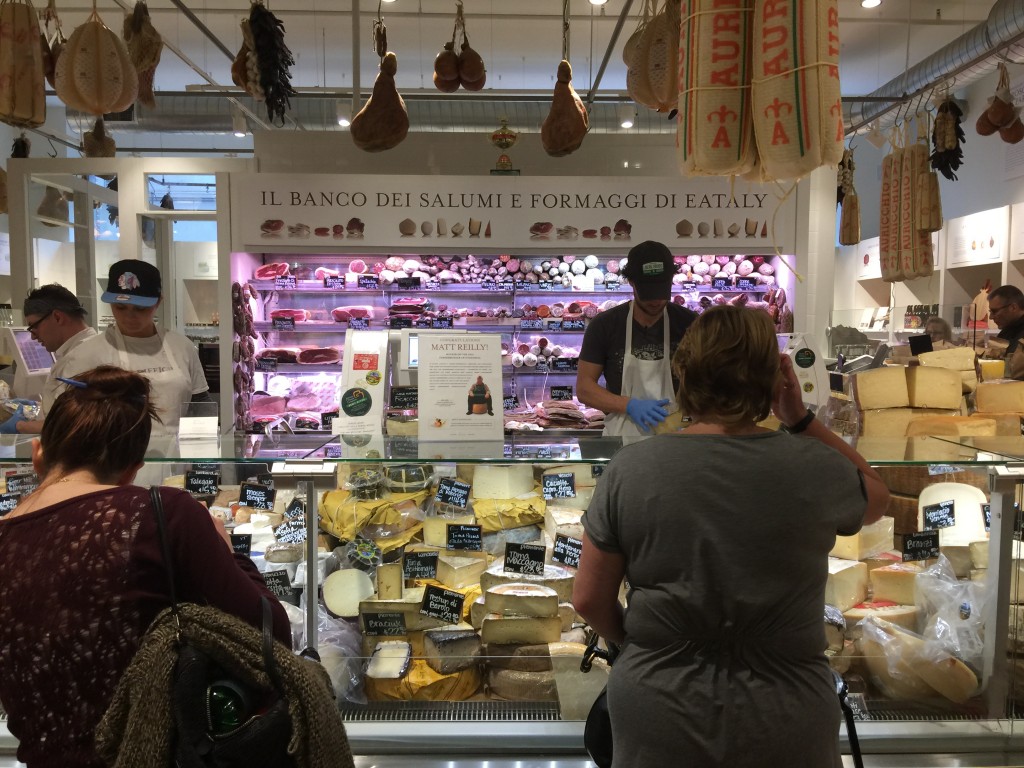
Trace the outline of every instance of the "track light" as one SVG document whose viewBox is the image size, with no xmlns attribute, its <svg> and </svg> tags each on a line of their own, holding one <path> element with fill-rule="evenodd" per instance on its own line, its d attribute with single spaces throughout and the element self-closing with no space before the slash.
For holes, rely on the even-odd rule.
<svg viewBox="0 0 1024 768">
<path fill-rule="evenodd" d="M 861 0 L 862 7 L 868 9 L 877 7 L 881 4 L 881 0 Z"/>
<path fill-rule="evenodd" d="M 336 100 L 336 114 L 338 125 L 342 127 L 347 127 L 350 125 L 349 112 L 349 105 L 343 100 Z"/>
<path fill-rule="evenodd" d="M 620 104 L 617 108 L 617 115 L 620 125 L 624 129 L 628 129 L 633 127 L 636 113 L 634 104 Z"/>
<path fill-rule="evenodd" d="M 607 0 L 589 0 L 592 5 L 598 6 L 606 4 Z"/>
<path fill-rule="evenodd" d="M 245 117 L 239 109 L 235 107 L 232 118 L 233 133 L 236 137 L 243 138 L 248 134 L 248 126 Z"/>
</svg>

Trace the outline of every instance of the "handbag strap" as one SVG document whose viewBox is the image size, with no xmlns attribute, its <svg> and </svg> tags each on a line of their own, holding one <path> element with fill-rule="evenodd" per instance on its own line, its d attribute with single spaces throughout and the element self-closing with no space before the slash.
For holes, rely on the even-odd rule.
<svg viewBox="0 0 1024 768">
<path fill-rule="evenodd" d="M 167 581 L 168 593 L 171 603 L 171 610 L 180 629 L 180 624 L 174 577 L 173 562 L 171 558 L 170 549 L 166 528 L 166 523 L 159 486 L 150 486 L 150 500 L 156 518 L 165 573 Z"/>
</svg>

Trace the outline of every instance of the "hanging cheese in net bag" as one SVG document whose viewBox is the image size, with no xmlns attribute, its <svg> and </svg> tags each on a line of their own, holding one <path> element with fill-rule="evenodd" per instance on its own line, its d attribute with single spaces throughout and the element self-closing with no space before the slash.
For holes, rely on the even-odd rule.
<svg viewBox="0 0 1024 768">
<path fill-rule="evenodd" d="M 648 78 L 647 59 L 647 52 L 650 38 L 646 36 L 646 31 L 656 13 L 656 0 L 644 0 L 641 19 L 636 30 L 627 40 L 623 48 L 623 60 L 627 67 L 626 81 L 628 94 L 636 103 L 653 109 L 654 97 L 651 90 Z"/>
<path fill-rule="evenodd" d="M 765 179 L 799 179 L 822 166 L 836 166 L 842 157 L 844 128 L 840 92 L 839 69 L 838 0 L 755 0 L 753 38 L 757 42 L 752 51 L 752 99 L 755 137 Z"/>
<path fill-rule="evenodd" d="M 686 176 L 726 176 L 747 174 L 755 168 L 756 159 L 750 98 L 750 53 L 754 0 L 740 0 L 726 9 L 713 0 L 682 0 L 679 42 L 679 90 L 676 147 L 681 173 Z"/>
<path fill-rule="evenodd" d="M 42 125 L 46 120 L 44 56 L 37 13 L 29 0 L 0 0 L 0 121 L 15 127 L 28 128 Z"/>
<path fill-rule="evenodd" d="M 646 72 L 643 81 L 646 85 L 644 105 L 659 112 L 668 112 L 676 108 L 678 96 L 678 55 L 680 20 L 680 0 L 667 0 L 647 26 L 638 43 L 637 52 L 637 65 Z"/>
</svg>

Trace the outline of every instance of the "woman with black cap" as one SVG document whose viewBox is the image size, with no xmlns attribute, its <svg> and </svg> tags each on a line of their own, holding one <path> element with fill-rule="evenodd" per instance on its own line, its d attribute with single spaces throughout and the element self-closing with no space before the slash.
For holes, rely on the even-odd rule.
<svg viewBox="0 0 1024 768">
<path fill-rule="evenodd" d="M 580 402 L 606 412 L 604 435 L 609 436 L 638 437 L 647 434 L 668 416 L 668 407 L 673 401 L 675 389 L 670 361 L 688 326 L 698 317 L 694 312 L 670 301 L 673 276 L 676 272 L 673 256 L 665 245 L 654 241 L 646 241 L 633 247 L 620 274 L 630 281 L 633 291 L 633 300 L 600 314 L 589 323 L 585 333 L 578 363 L 576 389 Z M 603 375 L 604 387 L 598 382 Z"/>
<path fill-rule="evenodd" d="M 162 297 L 161 275 L 156 267 L 144 261 L 131 259 L 116 262 L 110 267 L 107 288 L 100 298 L 110 304 L 115 322 L 100 334 L 77 347 L 68 357 L 67 376 L 73 378 L 76 373 L 102 365 L 112 365 L 141 374 L 151 382 L 154 403 L 163 426 L 154 422 L 154 434 L 176 434 L 184 403 L 212 402 L 203 370 L 194 344 L 184 335 L 172 330 L 157 327 L 154 317 Z"/>
</svg>

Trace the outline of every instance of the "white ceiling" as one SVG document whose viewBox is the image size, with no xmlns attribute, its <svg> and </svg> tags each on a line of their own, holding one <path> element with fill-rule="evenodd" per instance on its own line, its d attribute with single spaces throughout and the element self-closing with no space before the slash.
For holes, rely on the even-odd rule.
<svg viewBox="0 0 1024 768">
<path fill-rule="evenodd" d="M 469 40 L 487 63 L 487 88 L 478 94 L 441 95 L 430 83 L 434 56 L 451 37 L 456 6 L 454 0 L 398 0 L 381 5 L 390 49 L 398 55 L 397 87 L 406 98 L 501 102 L 518 98 L 542 100 L 551 90 L 562 51 L 562 3 L 557 0 L 464 0 Z M 883 0 L 881 7 L 865 11 L 858 0 L 840 0 L 841 78 L 845 98 L 867 94 L 985 19 L 993 3 L 988 0 Z M 334 128 L 335 97 L 350 98 L 355 83 L 365 100 L 376 75 L 378 58 L 372 49 L 371 27 L 379 2 L 363 0 L 356 19 L 351 0 L 268 0 L 267 6 L 285 23 L 286 41 L 296 58 L 291 80 L 306 100 L 319 99 L 315 120 L 307 109 L 294 112 L 304 129 Z M 626 74 L 621 55 L 623 42 L 636 28 L 645 0 L 634 0 L 597 89 L 593 90 L 599 68 L 627 0 L 611 0 L 599 8 L 584 0 L 570 0 L 570 54 L 576 91 L 599 102 L 624 98 Z M 170 46 L 180 51 L 205 77 L 167 48 L 156 74 L 157 91 L 177 93 L 199 89 L 236 91 L 230 80 L 230 59 L 169 0 L 149 0 L 153 23 Z M 249 0 L 187 0 L 188 9 L 232 52 L 241 45 L 240 19 L 248 13 Z M 66 35 L 92 12 L 92 2 L 56 2 Z M 107 25 L 120 32 L 122 15 L 135 0 L 98 0 L 98 12 Z M 239 100 L 266 121 L 265 111 L 244 96 Z M 358 79 L 354 75 L 353 41 L 358 33 Z M 223 91 L 214 110 L 231 114 Z M 161 100 L 161 108 L 170 111 L 173 100 Z M 75 125 L 70 126 L 67 137 L 74 140 Z M 189 109 L 179 100 L 176 110 Z M 45 0 L 35 0 L 41 10 Z M 536 126 L 513 126 L 528 130 Z"/>
</svg>

